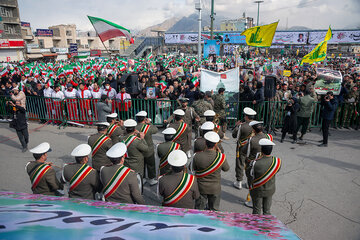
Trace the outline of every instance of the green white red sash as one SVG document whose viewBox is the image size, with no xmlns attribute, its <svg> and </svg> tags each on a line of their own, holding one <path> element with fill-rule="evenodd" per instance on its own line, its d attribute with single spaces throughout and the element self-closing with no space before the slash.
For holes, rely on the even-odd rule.
<svg viewBox="0 0 360 240">
<path fill-rule="evenodd" d="M 186 194 L 191 188 L 194 182 L 195 178 L 194 176 L 187 173 L 184 173 L 182 178 L 179 184 L 173 192 L 168 197 L 164 198 L 164 205 L 167 206 L 174 204 L 177 202 L 186 195 Z"/>
<path fill-rule="evenodd" d="M 249 136 L 248 136 L 244 138 L 239 140 L 240 146 L 243 146 L 247 144 L 250 137 L 251 137 L 251 133 L 250 132 Z"/>
<path fill-rule="evenodd" d="M 146 124 L 144 124 L 141 128 L 140 132 L 142 132 L 146 135 L 149 129 L 150 129 L 150 125 Z"/>
<path fill-rule="evenodd" d="M 129 173 L 131 170 L 131 169 L 124 166 L 121 166 L 115 173 L 108 183 L 106 185 L 103 191 L 105 199 L 109 198 L 117 189 L 118 188 Z"/>
<path fill-rule="evenodd" d="M 107 134 L 110 138 L 111 136 L 116 129 L 118 127 L 114 124 L 111 124 L 108 129 L 107 132 Z"/>
<path fill-rule="evenodd" d="M 196 171 L 196 177 L 201 178 L 206 176 L 214 172 L 221 167 L 225 160 L 226 156 L 226 155 L 219 152 L 218 152 L 216 157 L 214 161 L 205 169 L 204 170 Z"/>
<path fill-rule="evenodd" d="M 128 149 L 133 142 L 137 139 L 137 137 L 133 135 L 129 135 L 131 136 L 127 136 L 129 137 L 124 141 L 127 148 Z M 125 154 L 125 157 L 128 157 L 127 151 Z"/>
<path fill-rule="evenodd" d="M 92 170 L 93 168 L 87 165 L 88 164 L 83 164 L 81 167 L 75 174 L 71 179 L 70 182 L 70 191 L 74 190 L 86 177 Z"/>
<path fill-rule="evenodd" d="M 265 134 L 267 139 L 270 139 L 268 140 L 273 141 L 273 136 L 270 134 Z"/>
<path fill-rule="evenodd" d="M 32 187 L 33 191 L 35 189 L 42 178 L 45 174 L 51 167 L 50 165 L 45 164 L 41 164 L 34 172 L 30 178 L 31 179 Z"/>
<path fill-rule="evenodd" d="M 263 185 L 269 181 L 279 170 L 281 166 L 281 159 L 279 158 L 272 157 L 272 163 L 269 169 L 260 177 L 254 180 L 254 181 L 251 187 L 250 185 L 250 190 L 257 188 Z"/>
<path fill-rule="evenodd" d="M 180 148 L 180 144 L 173 142 L 172 142 L 168 152 L 167 154 L 163 156 L 160 160 L 160 169 L 161 169 L 167 165 L 168 165 L 168 163 L 167 158 L 170 153 L 171 152 L 175 150 L 181 149 Z"/>
<path fill-rule="evenodd" d="M 108 140 L 109 140 L 111 139 L 107 136 L 103 134 L 96 140 L 97 141 L 93 144 L 92 149 L 92 156 L 94 156 L 103 144 Z"/>
<path fill-rule="evenodd" d="M 183 122 L 181 122 L 174 136 L 173 142 L 174 141 L 176 141 L 185 131 L 187 127 L 187 124 Z"/>
</svg>

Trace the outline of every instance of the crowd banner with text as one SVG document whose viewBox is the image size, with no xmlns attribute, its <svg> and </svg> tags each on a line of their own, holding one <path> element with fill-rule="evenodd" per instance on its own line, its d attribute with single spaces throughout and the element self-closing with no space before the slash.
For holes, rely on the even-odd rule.
<svg viewBox="0 0 360 240">
<path fill-rule="evenodd" d="M 306 44 L 307 42 L 308 36 L 308 32 L 304 32 L 275 32 L 275 34 L 273 39 L 272 44 Z"/>
<path fill-rule="evenodd" d="M 220 43 L 222 43 L 218 40 L 206 40 L 204 44 L 204 58 L 206 58 L 210 55 L 219 55 L 220 53 Z"/>
<path fill-rule="evenodd" d="M 349 43 L 360 43 L 360 30 L 347 30 L 341 31 L 333 30 L 332 33 L 332 39 L 328 40 L 328 44 Z M 326 35 L 327 31 L 314 31 L 309 33 L 309 44 L 316 44 L 322 41 Z"/>
<path fill-rule="evenodd" d="M 333 91 L 334 95 L 339 95 L 341 90 L 342 76 L 341 72 L 339 71 L 323 68 L 317 68 L 316 73 L 317 71 L 317 79 L 314 86 L 315 90 L 317 94 L 325 94 L 329 91 Z"/>
</svg>

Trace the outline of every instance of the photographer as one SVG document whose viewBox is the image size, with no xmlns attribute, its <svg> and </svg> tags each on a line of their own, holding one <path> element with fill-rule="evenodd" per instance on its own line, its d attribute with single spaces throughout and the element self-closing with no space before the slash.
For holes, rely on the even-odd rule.
<svg viewBox="0 0 360 240">
<path fill-rule="evenodd" d="M 317 146 L 321 147 L 327 147 L 328 141 L 329 126 L 334 117 L 335 111 L 338 105 L 338 101 L 337 100 L 334 96 L 332 91 L 329 91 L 325 96 L 322 102 L 321 101 L 322 109 L 322 119 L 323 117 L 322 124 L 323 140 L 319 141 L 323 143 Z"/>
<path fill-rule="evenodd" d="M 7 102 L 7 106 L 10 108 L 10 112 L 14 113 L 13 114 L 13 119 L 11 123 L 10 122 L 10 127 L 15 129 L 22 147 L 22 152 L 26 152 L 27 150 L 27 145 L 29 141 L 29 137 L 26 119 L 26 113 L 25 108 L 21 106 L 21 104 L 20 100 L 17 100 L 14 105 L 14 102 L 10 101 Z"/>
</svg>

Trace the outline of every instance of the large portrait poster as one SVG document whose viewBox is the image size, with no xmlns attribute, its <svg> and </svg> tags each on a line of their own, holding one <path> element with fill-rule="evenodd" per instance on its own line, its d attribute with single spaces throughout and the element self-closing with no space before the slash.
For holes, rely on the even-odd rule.
<svg viewBox="0 0 360 240">
<path fill-rule="evenodd" d="M 317 79 L 314 86 L 315 90 L 317 94 L 325 94 L 329 91 L 333 91 L 334 95 L 338 95 L 340 94 L 342 79 L 342 75 L 340 71 L 330 70 L 332 69 L 321 68 L 316 69 L 317 75 Z"/>
<path fill-rule="evenodd" d="M 218 40 L 206 40 L 204 44 L 204 58 L 206 58 L 210 55 L 219 55 L 220 53 L 220 43 L 222 43 Z"/>
</svg>

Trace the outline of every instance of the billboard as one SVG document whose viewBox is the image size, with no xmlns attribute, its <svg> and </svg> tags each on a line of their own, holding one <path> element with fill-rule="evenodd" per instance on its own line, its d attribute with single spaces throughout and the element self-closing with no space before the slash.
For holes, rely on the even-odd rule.
<svg viewBox="0 0 360 240">
<path fill-rule="evenodd" d="M 207 58 L 208 56 L 213 54 L 218 55 L 220 54 L 220 43 L 222 43 L 218 40 L 206 40 L 204 44 L 204 58 Z"/>
<path fill-rule="evenodd" d="M 49 36 L 49 37 L 53 36 L 53 30 L 49 29 L 36 29 L 35 36 Z"/>
<path fill-rule="evenodd" d="M 341 31 L 333 30 L 332 33 L 333 34 L 332 39 L 328 40 L 328 44 L 349 43 L 360 43 L 360 30 L 347 30 Z M 327 30 L 326 31 L 322 31 L 312 32 L 309 33 L 309 44 L 317 44 L 324 40 Z"/>
<path fill-rule="evenodd" d="M 246 42 L 246 37 L 242 35 L 239 35 L 242 33 L 240 32 L 236 33 L 225 33 L 222 35 L 223 39 L 223 43 L 226 44 L 245 44 Z"/>
<path fill-rule="evenodd" d="M 273 39 L 272 44 L 307 44 L 308 34 L 307 32 L 276 32 Z"/>
<path fill-rule="evenodd" d="M 77 55 L 78 51 L 77 44 L 75 43 L 70 43 L 69 52 L 71 56 Z"/>
<path fill-rule="evenodd" d="M 24 27 L 30 27 L 30 23 L 28 22 L 22 22 L 21 20 L 21 26 Z"/>
</svg>

